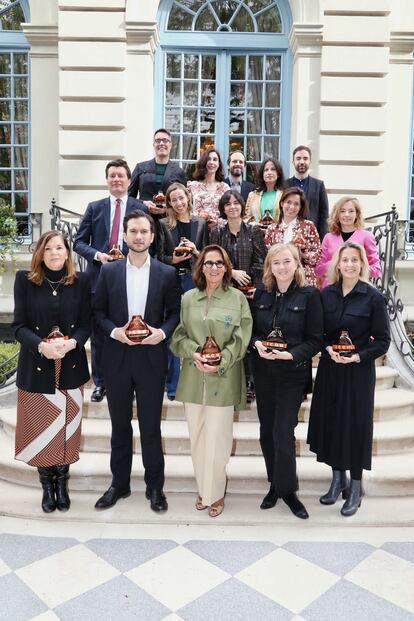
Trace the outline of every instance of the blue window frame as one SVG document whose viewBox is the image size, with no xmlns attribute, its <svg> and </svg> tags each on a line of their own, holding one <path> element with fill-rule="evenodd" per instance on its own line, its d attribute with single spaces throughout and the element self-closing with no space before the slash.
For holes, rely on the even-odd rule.
<svg viewBox="0 0 414 621">
<path fill-rule="evenodd" d="M 29 69 L 28 45 L 21 28 L 21 23 L 27 19 L 28 13 L 28 7 L 26 2 L 11 0 L 2 0 L 0 11 L 0 197 L 8 203 L 14 206 L 19 225 L 20 235 L 28 232 L 28 215 L 30 211 L 30 167 L 29 162 L 30 150 L 30 131 L 29 120 L 30 116 Z"/>
<path fill-rule="evenodd" d="M 271 156 L 281 159 L 287 169 L 289 159 L 291 74 L 291 63 L 287 36 L 292 22 L 287 2 L 270 0 L 166 0 L 161 4 L 159 17 L 161 41 L 156 60 L 159 79 L 156 84 L 156 125 L 167 127 L 174 136 L 172 158 L 183 166 L 190 173 L 196 160 L 205 148 L 215 145 L 225 160 L 231 151 L 240 149 L 245 152 L 248 163 L 247 177 L 251 178 L 258 163 Z"/>
</svg>

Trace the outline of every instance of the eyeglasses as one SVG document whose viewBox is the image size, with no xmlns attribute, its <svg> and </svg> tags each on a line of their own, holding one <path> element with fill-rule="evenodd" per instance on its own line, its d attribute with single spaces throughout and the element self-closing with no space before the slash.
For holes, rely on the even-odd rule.
<svg viewBox="0 0 414 621">
<path fill-rule="evenodd" d="M 167 144 L 171 142 L 172 141 L 168 138 L 156 138 L 155 140 L 154 138 L 154 143 L 157 144 Z"/>
<path fill-rule="evenodd" d="M 211 270 L 214 266 L 220 269 L 224 267 L 224 262 L 220 260 L 216 261 L 212 261 L 208 260 L 203 263 L 203 265 L 206 269 Z"/>
</svg>

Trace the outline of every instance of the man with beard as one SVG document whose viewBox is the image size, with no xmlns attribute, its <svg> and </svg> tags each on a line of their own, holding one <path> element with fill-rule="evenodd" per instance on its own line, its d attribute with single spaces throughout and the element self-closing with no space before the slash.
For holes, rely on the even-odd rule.
<svg viewBox="0 0 414 621">
<path fill-rule="evenodd" d="M 308 219 L 314 223 L 319 234 L 321 242 L 327 231 L 327 221 L 329 213 L 329 203 L 325 187 L 323 181 L 313 177 L 308 174 L 311 163 L 311 150 L 308 146 L 298 145 L 293 152 L 293 163 L 295 170 L 295 175 L 286 181 L 288 187 L 297 187 L 304 191 L 306 195 L 308 203 L 309 211 Z"/>
<path fill-rule="evenodd" d="M 229 156 L 227 160 L 229 175 L 224 181 L 233 189 L 240 193 L 246 202 L 249 193 L 254 190 L 254 184 L 248 181 L 243 180 L 243 176 L 245 165 L 245 159 L 244 154 L 240 151 L 234 151 Z"/>
<path fill-rule="evenodd" d="M 97 321 L 105 335 L 104 352 L 107 399 L 112 424 L 111 447 L 112 484 L 94 506 L 98 509 L 111 508 L 119 499 L 129 497 L 133 449 L 133 435 L 131 423 L 134 393 L 137 403 L 143 464 L 145 472 L 146 494 L 154 511 L 166 511 L 168 507 L 163 491 L 164 479 L 164 457 L 162 452 L 160 422 L 163 397 L 167 368 L 167 342 L 179 321 L 180 293 L 175 268 L 164 264 L 151 257 L 148 251 L 154 236 L 154 223 L 151 217 L 139 209 L 126 215 L 123 222 L 124 240 L 129 250 L 126 260 L 103 264 L 93 301 L 93 308 Z M 132 342 L 125 333 L 132 315 L 142 315 L 151 332 L 141 343 Z"/>
</svg>

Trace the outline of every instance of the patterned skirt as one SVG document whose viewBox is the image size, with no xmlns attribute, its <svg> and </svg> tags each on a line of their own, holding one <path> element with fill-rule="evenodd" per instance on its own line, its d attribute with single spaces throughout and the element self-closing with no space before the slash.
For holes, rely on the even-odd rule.
<svg viewBox="0 0 414 621">
<path fill-rule="evenodd" d="M 48 467 L 56 465 L 70 464 L 79 460 L 83 395 L 83 386 L 75 389 L 65 390 L 58 388 L 61 360 L 55 360 L 55 371 L 56 385 L 54 394 L 31 393 L 18 388 L 17 401 L 17 415 L 15 445 L 15 458 L 35 467 Z"/>
</svg>

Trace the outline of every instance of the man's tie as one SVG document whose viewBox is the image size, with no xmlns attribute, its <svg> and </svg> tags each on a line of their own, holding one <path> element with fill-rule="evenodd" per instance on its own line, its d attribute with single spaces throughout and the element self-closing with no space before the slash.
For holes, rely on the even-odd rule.
<svg viewBox="0 0 414 621">
<path fill-rule="evenodd" d="M 109 250 L 116 244 L 118 244 L 119 236 L 119 230 L 121 214 L 121 200 L 117 197 L 115 205 L 115 211 L 109 241 Z"/>
</svg>

